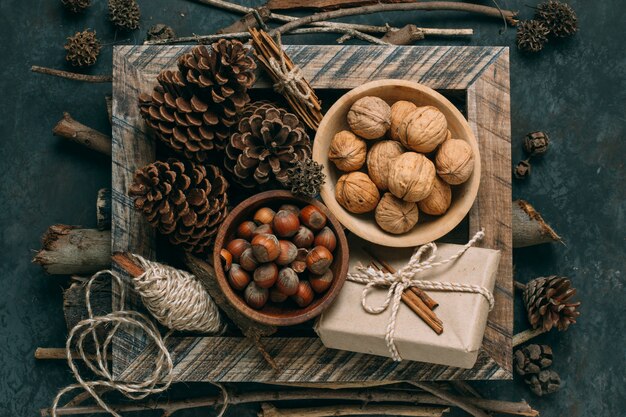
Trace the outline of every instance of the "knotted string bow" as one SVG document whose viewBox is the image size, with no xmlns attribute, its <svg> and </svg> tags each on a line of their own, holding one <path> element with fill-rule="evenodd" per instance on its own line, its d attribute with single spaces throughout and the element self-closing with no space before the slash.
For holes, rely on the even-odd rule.
<svg viewBox="0 0 626 417">
<path fill-rule="evenodd" d="M 407 289 L 414 287 L 425 290 L 452 292 L 477 293 L 485 297 L 489 304 L 489 312 L 494 307 L 494 297 L 489 290 L 481 286 L 450 282 L 438 282 L 415 279 L 417 274 L 452 262 L 462 256 L 467 250 L 484 237 L 484 230 L 480 229 L 457 253 L 446 259 L 435 262 L 437 254 L 437 247 L 435 243 L 429 243 L 418 248 L 409 260 L 408 264 L 394 273 L 382 272 L 371 267 L 358 266 L 355 272 L 348 274 L 347 279 L 355 283 L 365 284 L 361 299 L 361 303 L 364 310 L 372 314 L 379 314 L 385 311 L 391 306 L 391 312 L 386 331 L 385 340 L 393 361 L 401 361 L 402 359 L 394 341 L 397 314 L 399 309 L 403 292 Z M 367 298 L 372 289 L 388 287 L 388 291 L 384 302 L 378 306 L 369 305 Z M 423 259 L 428 252 L 431 252 L 427 259 Z"/>
<path fill-rule="evenodd" d="M 306 81 L 299 66 L 295 65 L 290 71 L 287 67 L 285 59 L 285 55 L 282 49 L 281 33 L 276 33 L 276 42 L 280 51 L 280 61 L 278 61 L 274 58 L 270 57 L 268 62 L 273 71 L 275 72 L 277 80 L 274 86 L 275 90 L 281 94 L 287 92 L 298 98 L 307 106 L 313 108 L 314 104 L 310 100 L 311 94 Z"/>
</svg>

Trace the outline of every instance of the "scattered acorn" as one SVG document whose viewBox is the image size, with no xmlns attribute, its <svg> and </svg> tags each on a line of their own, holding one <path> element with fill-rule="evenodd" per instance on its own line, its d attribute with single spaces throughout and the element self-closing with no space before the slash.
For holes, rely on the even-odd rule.
<svg viewBox="0 0 626 417">
<path fill-rule="evenodd" d="M 313 205 L 308 205 L 301 210 L 300 215 L 300 219 L 303 224 L 311 229 L 311 230 L 316 231 L 321 230 L 326 224 L 327 220 L 327 216 L 317 207 Z"/>
<path fill-rule="evenodd" d="M 252 233 L 251 240 L 258 235 L 265 234 L 269 234 L 273 236 L 274 232 L 270 224 L 263 224 L 257 227 L 256 227 Z"/>
<path fill-rule="evenodd" d="M 300 307 L 304 307 L 308 306 L 312 302 L 314 298 L 314 294 L 310 284 L 308 281 L 299 281 L 298 287 L 296 293 L 291 297 Z"/>
<path fill-rule="evenodd" d="M 279 240 L 280 251 L 279 256 L 275 259 L 276 264 L 283 266 L 291 264 L 296 258 L 298 249 L 294 243 L 287 240 Z"/>
<path fill-rule="evenodd" d="M 256 223 L 252 221 L 245 221 L 238 226 L 236 235 L 240 238 L 249 241 L 252 239 L 253 235 L 254 232 L 257 227 Z"/>
<path fill-rule="evenodd" d="M 326 272 L 329 268 L 333 261 L 333 255 L 326 247 L 322 246 L 315 246 L 308 254 L 306 260 L 306 264 L 309 271 L 314 274 L 320 275 Z"/>
<path fill-rule="evenodd" d="M 330 269 L 321 275 L 317 275 L 311 274 L 309 277 L 309 281 L 312 288 L 316 293 L 322 293 L 328 290 L 331 285 L 333 281 L 334 275 L 333 277 L 333 273 Z"/>
<path fill-rule="evenodd" d="M 305 226 L 300 226 L 297 232 L 292 239 L 293 242 L 297 248 L 309 248 L 313 245 L 314 239 L 314 234 L 310 229 Z"/>
<path fill-rule="evenodd" d="M 245 288 L 244 294 L 244 298 L 247 304 L 251 307 L 256 309 L 260 309 L 267 303 L 269 296 L 269 292 L 267 288 L 263 288 L 259 286 L 253 281 Z"/>
<path fill-rule="evenodd" d="M 315 236 L 314 243 L 315 246 L 322 246 L 326 248 L 331 252 L 335 251 L 337 241 L 334 233 L 329 227 L 325 227 Z"/>
<path fill-rule="evenodd" d="M 228 272 L 228 280 L 231 286 L 237 290 L 241 290 L 245 289 L 250 282 L 251 278 L 248 272 L 243 269 L 239 264 L 232 264 L 231 268 Z"/>
<path fill-rule="evenodd" d="M 240 257 L 239 262 L 241 267 L 248 272 L 252 272 L 258 267 L 259 263 L 254 256 L 252 248 L 250 247 L 245 250 Z"/>
<path fill-rule="evenodd" d="M 226 249 L 232 256 L 233 262 L 238 262 L 242 254 L 246 249 L 251 247 L 250 243 L 247 240 L 240 238 L 232 240 L 226 247 Z"/>
<path fill-rule="evenodd" d="M 291 204 L 284 204 L 279 207 L 279 211 L 283 210 L 290 211 L 299 216 L 300 212 L 300 210 L 297 205 Z"/>
<path fill-rule="evenodd" d="M 288 298 L 288 296 L 279 291 L 277 288 L 271 288 L 269 292 L 269 300 L 274 303 L 281 303 L 285 302 Z"/>
<path fill-rule="evenodd" d="M 269 288 L 273 286 L 276 282 L 278 278 L 278 268 L 276 264 L 272 262 L 261 264 L 254 272 L 253 275 L 254 282 L 260 287 L 263 288 Z"/>
<path fill-rule="evenodd" d="M 277 279 L 275 288 L 285 295 L 289 296 L 293 295 L 297 292 L 298 288 L 299 280 L 297 273 L 292 269 L 287 267 L 280 270 L 278 274 L 278 279 Z"/>
<path fill-rule="evenodd" d="M 263 207 L 256 211 L 253 217 L 253 219 L 258 225 L 267 224 L 271 224 L 273 221 L 274 217 L 276 213 L 271 209 L 267 207 Z"/>
<path fill-rule="evenodd" d="M 300 221 L 297 215 L 291 211 L 281 210 L 277 212 L 273 219 L 272 228 L 277 236 L 283 238 L 291 237 L 295 235 L 298 231 L 300 227 Z"/>
<path fill-rule="evenodd" d="M 254 256 L 256 260 L 262 263 L 274 261 L 278 257 L 280 253 L 280 248 L 277 237 L 271 234 L 261 234 L 257 235 L 252 239 L 251 246 Z"/>
</svg>

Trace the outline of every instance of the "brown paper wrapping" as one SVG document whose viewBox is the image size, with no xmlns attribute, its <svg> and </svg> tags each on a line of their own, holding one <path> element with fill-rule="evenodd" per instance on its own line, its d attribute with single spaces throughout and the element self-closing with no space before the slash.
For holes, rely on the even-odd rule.
<svg viewBox="0 0 626 417">
<path fill-rule="evenodd" d="M 476 361 L 485 330 L 489 308 L 487 300 L 481 294 L 440 292 L 430 291 L 429 295 L 440 303 L 435 312 L 443 322 L 444 332 L 439 336 L 433 331 L 402 302 L 400 306 L 395 329 L 395 343 L 403 359 L 464 368 L 472 368 Z M 323 344 L 329 348 L 392 357 L 384 339 L 391 311 L 390 307 L 381 314 L 371 314 L 362 309 L 361 300 L 364 285 L 347 281 L 331 307 L 322 314 L 317 323 L 316 330 Z M 479 285 L 493 291 L 500 255 L 500 251 L 473 247 L 455 262 L 419 274 L 416 279 L 454 282 Z M 414 249 L 383 248 L 367 244 L 379 257 L 398 269 L 407 264 Z M 350 237 L 350 272 L 359 264 L 368 265 L 372 259 L 361 249 L 366 242 Z M 456 253 L 463 246 L 451 244 L 439 244 L 435 261 L 445 259 Z M 372 289 L 367 299 L 369 306 L 379 306 L 384 300 L 387 293 L 386 289 Z"/>
</svg>

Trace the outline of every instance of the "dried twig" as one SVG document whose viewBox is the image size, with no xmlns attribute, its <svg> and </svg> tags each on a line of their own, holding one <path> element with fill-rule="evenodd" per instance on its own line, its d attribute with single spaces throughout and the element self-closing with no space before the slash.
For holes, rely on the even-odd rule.
<svg viewBox="0 0 626 417">
<path fill-rule="evenodd" d="M 65 112 L 62 118 L 53 129 L 53 134 L 62 137 L 69 139 L 72 141 L 109 156 L 112 156 L 112 141 L 110 137 L 73 119 L 69 113 Z"/>
<path fill-rule="evenodd" d="M 475 417 L 490 417 L 486 412 L 472 404 L 465 399 L 460 397 L 455 396 L 428 383 L 418 382 L 408 382 L 408 383 L 426 391 L 440 398 L 449 402 L 465 411 Z"/>
<path fill-rule="evenodd" d="M 304 2 L 300 0 L 268 0 L 266 5 L 269 9 L 274 10 L 308 9 L 325 10 L 332 10 L 342 8 L 352 7 L 378 3 L 408 3 L 416 0 L 311 0 Z"/>
<path fill-rule="evenodd" d="M 512 339 L 512 347 L 515 347 L 527 342 L 532 339 L 546 332 L 546 330 L 542 327 L 535 329 L 529 329 L 521 332 L 514 335 Z"/>
<path fill-rule="evenodd" d="M 345 405 L 321 406 L 306 408 L 284 409 L 279 409 L 272 405 L 264 402 L 261 406 L 263 410 L 257 415 L 260 417 L 325 417 L 346 416 L 365 415 L 423 417 L 438 417 L 449 411 L 449 408 L 433 407 L 404 406 L 398 405 Z"/>
<path fill-rule="evenodd" d="M 35 359 L 40 360 L 67 360 L 66 352 L 66 348 L 49 348 L 39 347 L 35 350 L 34 355 Z M 72 351 L 71 355 L 73 359 L 78 360 L 83 360 L 79 352 Z M 86 357 L 90 360 L 94 358 L 94 355 L 86 354 Z"/>
<path fill-rule="evenodd" d="M 101 83 L 112 82 L 112 75 L 90 75 L 70 72 L 46 67 L 38 66 L 32 66 L 31 71 L 44 74 L 51 75 L 72 80 L 95 83 Z"/>
</svg>

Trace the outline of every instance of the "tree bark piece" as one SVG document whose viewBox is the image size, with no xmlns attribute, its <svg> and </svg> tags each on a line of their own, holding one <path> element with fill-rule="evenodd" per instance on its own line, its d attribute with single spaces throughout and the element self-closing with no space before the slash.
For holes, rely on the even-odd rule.
<svg viewBox="0 0 626 417">
<path fill-rule="evenodd" d="M 246 32 L 251 27 L 255 28 L 259 28 L 259 22 L 253 11 L 250 11 L 238 20 L 232 24 L 224 28 L 218 30 L 215 34 L 221 34 L 242 32 Z M 271 12 L 270 9 L 264 6 L 255 9 L 258 15 L 263 22 L 265 22 L 269 20 Z"/>
<path fill-rule="evenodd" d="M 519 248 L 537 245 L 545 243 L 556 242 L 562 242 L 561 238 L 544 220 L 531 204 L 524 200 L 514 200 L 512 207 L 513 248 Z"/>
<path fill-rule="evenodd" d="M 307 408 L 283 409 L 279 409 L 268 403 L 261 404 L 262 411 L 257 415 L 260 417 L 321 417 L 370 415 L 388 416 L 438 417 L 449 411 L 450 408 L 413 406 L 391 405 L 344 405 L 322 406 Z"/>
<path fill-rule="evenodd" d="M 304 2 L 300 0 L 269 0 L 265 6 L 272 10 L 312 9 L 319 10 L 335 10 L 340 8 L 344 8 L 367 5 L 381 3 L 409 3 L 416 0 L 311 0 Z"/>
<path fill-rule="evenodd" d="M 111 190 L 108 188 L 103 188 L 98 191 L 97 198 L 96 207 L 97 229 L 102 231 L 105 230 L 109 230 L 111 227 L 111 218 L 112 214 L 111 203 Z"/>
<path fill-rule="evenodd" d="M 73 119 L 69 113 L 65 112 L 62 118 L 53 129 L 53 134 L 57 136 L 63 137 L 94 150 L 109 156 L 112 156 L 112 141 L 110 137 L 96 130 L 84 125 Z"/>
<path fill-rule="evenodd" d="M 33 262 L 42 266 L 47 273 L 60 275 L 83 274 L 90 274 L 110 267 L 111 247 L 111 231 L 101 231 L 94 229 L 83 229 L 76 226 L 58 224 L 49 227 L 42 238 L 42 248 L 34 257 Z"/>
<path fill-rule="evenodd" d="M 38 66 L 32 66 L 31 69 L 32 72 L 40 73 L 55 76 L 72 80 L 79 81 L 95 83 L 101 83 L 112 82 L 112 75 L 90 75 L 70 72 L 46 67 Z"/>
</svg>

